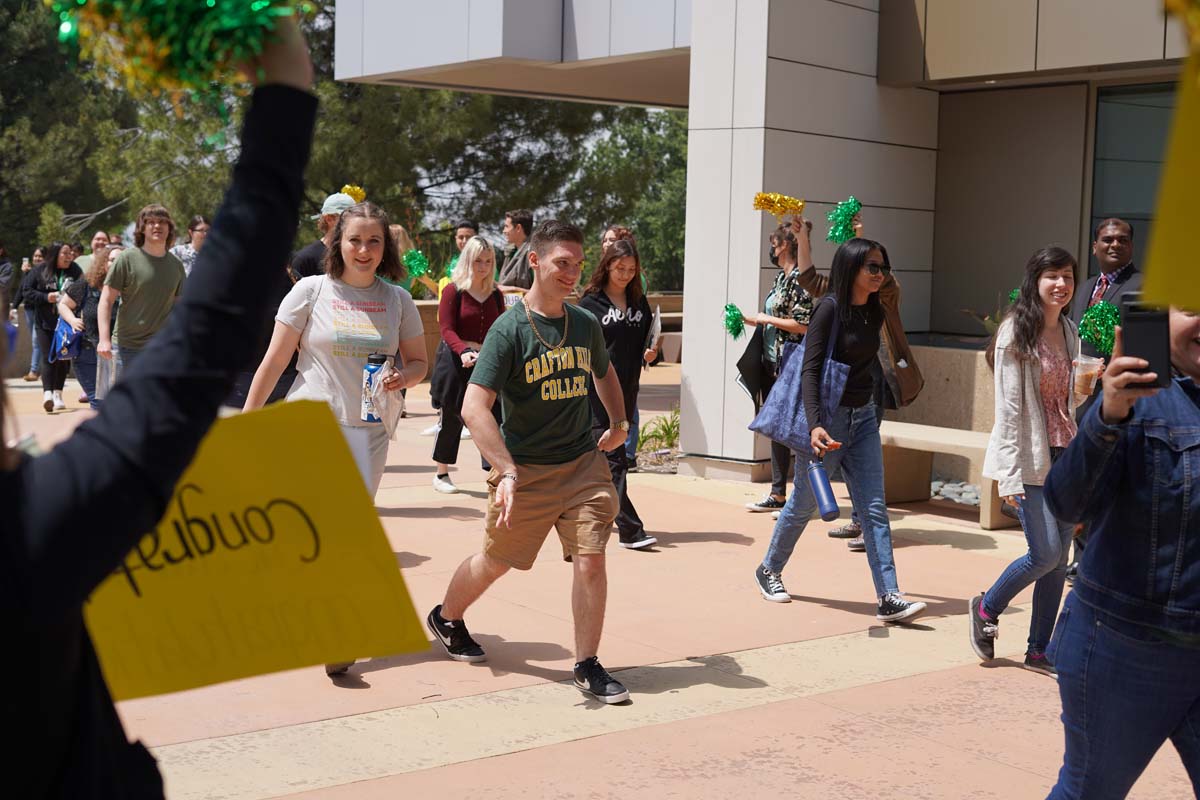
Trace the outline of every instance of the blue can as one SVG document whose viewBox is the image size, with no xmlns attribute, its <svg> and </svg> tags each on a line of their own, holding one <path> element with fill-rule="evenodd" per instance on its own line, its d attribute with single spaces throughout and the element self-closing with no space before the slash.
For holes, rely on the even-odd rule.
<svg viewBox="0 0 1200 800">
<path fill-rule="evenodd" d="M 377 412 L 372 396 L 374 384 L 387 362 L 387 356 L 380 354 L 370 354 L 363 370 L 361 404 L 361 420 L 370 423 L 381 423 L 382 421 Z"/>
<path fill-rule="evenodd" d="M 822 520 L 827 521 L 836 520 L 840 514 L 840 510 L 833 492 L 827 473 L 821 460 L 815 460 L 810 462 L 807 468 L 807 473 L 812 493 Z"/>
</svg>

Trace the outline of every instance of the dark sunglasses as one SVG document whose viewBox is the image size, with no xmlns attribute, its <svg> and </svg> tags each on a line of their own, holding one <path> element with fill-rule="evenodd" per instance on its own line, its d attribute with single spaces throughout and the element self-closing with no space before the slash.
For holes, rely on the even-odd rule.
<svg viewBox="0 0 1200 800">
<path fill-rule="evenodd" d="M 877 275 L 881 273 L 887 275 L 891 273 L 891 267 L 886 264 L 882 264 L 874 262 L 867 262 L 862 266 L 872 275 Z"/>
</svg>

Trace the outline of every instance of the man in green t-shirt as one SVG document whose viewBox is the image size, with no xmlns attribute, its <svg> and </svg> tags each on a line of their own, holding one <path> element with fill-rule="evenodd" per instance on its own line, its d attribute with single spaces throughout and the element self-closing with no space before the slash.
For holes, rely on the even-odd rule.
<svg viewBox="0 0 1200 800">
<path fill-rule="evenodd" d="M 114 357 L 113 343 L 116 342 L 116 362 L 118 375 L 139 355 L 154 334 L 163 327 L 181 291 L 185 275 L 182 263 L 166 249 L 174 239 L 174 224 L 166 208 L 160 205 L 149 205 L 140 210 L 135 229 L 135 248 L 122 251 L 106 276 L 97 311 L 99 341 L 96 354 L 109 360 Z M 111 323 L 113 305 L 121 299 L 121 313 L 114 332 Z"/>
<path fill-rule="evenodd" d="M 443 603 L 431 610 L 426 623 L 452 659 L 469 662 L 485 661 L 484 651 L 471 637 L 462 618 L 466 610 L 497 579 L 511 568 L 530 569 L 551 527 L 557 529 L 565 559 L 574 563 L 572 598 L 576 646 L 575 684 L 581 691 L 607 704 L 628 700 L 628 691 L 605 670 L 596 657 L 603 625 L 607 589 L 605 549 L 619 505 L 606 460 L 592 437 L 587 383 L 592 380 L 613 424 L 597 443 L 605 451 L 622 447 L 628 430 L 621 385 L 609 363 L 601 329 L 593 314 L 564 303 L 580 279 L 583 258 L 582 233 L 577 227 L 551 219 L 537 227 L 530 242 L 530 265 L 534 278 L 530 292 L 492 324 L 473 369 L 461 412 L 477 446 L 493 468 L 489 477 L 489 507 L 483 551 L 464 560 L 451 580 Z M 502 431 L 490 412 L 498 396 L 504 413 Z"/>
</svg>

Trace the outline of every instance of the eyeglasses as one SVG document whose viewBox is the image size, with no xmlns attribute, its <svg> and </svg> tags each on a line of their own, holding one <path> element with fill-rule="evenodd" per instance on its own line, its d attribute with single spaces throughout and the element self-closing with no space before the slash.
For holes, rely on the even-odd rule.
<svg viewBox="0 0 1200 800">
<path fill-rule="evenodd" d="M 887 275 L 891 273 L 891 268 L 889 265 L 876 262 L 867 262 L 862 266 L 868 271 L 870 275 L 877 275 L 882 274 Z"/>
</svg>

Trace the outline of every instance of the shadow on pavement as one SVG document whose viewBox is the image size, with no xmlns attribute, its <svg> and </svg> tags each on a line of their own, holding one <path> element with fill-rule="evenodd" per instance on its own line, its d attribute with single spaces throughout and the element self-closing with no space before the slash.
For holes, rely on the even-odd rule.
<svg viewBox="0 0 1200 800">
<path fill-rule="evenodd" d="M 915 528 L 903 528 L 893 527 L 893 549 L 901 549 L 911 547 L 938 546 L 948 546 L 954 549 L 969 551 L 996 550 L 998 546 L 994 538 L 989 534 L 960 531 L 952 531 L 941 529 L 928 530 Z"/>
<path fill-rule="evenodd" d="M 718 542 L 735 545 L 750 546 L 756 541 L 752 538 L 741 533 L 726 531 L 700 531 L 668 532 L 646 531 L 659 540 L 653 549 L 671 549 L 679 545 L 704 542 Z"/>
<path fill-rule="evenodd" d="M 430 556 L 403 551 L 398 551 L 394 553 L 396 557 L 399 568 L 413 568 L 431 560 Z"/>
<path fill-rule="evenodd" d="M 461 520 L 483 519 L 485 515 L 481 510 L 465 507 L 443 506 L 406 506 L 402 507 L 377 507 L 377 512 L 380 517 L 396 517 L 412 519 L 443 519 L 447 518 Z"/>
<path fill-rule="evenodd" d="M 742 667 L 733 659 L 725 655 L 687 658 L 691 665 L 655 665 L 638 667 L 617 672 L 616 676 L 633 694 L 659 694 L 678 691 L 700 685 L 708 685 L 737 689 L 754 689 L 769 686 L 765 681 L 742 673 Z"/>
<path fill-rule="evenodd" d="M 384 474 L 407 473 L 431 473 L 435 470 L 430 464 L 390 464 L 385 466 Z"/>
<path fill-rule="evenodd" d="M 927 608 L 918 619 L 922 620 L 932 616 L 948 616 L 962 613 L 966 609 L 967 599 L 921 594 L 912 594 L 909 599 L 915 597 L 927 603 Z M 876 603 L 813 597 L 795 594 L 790 594 L 794 601 L 813 603 L 830 609 L 874 617 L 877 611 Z M 920 630 L 934 630 L 927 626 L 911 623 L 904 626 Z"/>
</svg>

